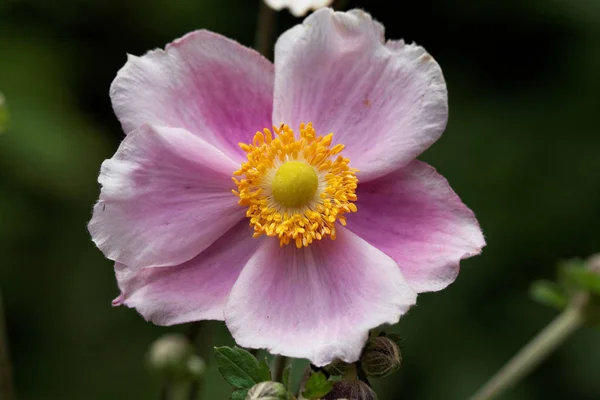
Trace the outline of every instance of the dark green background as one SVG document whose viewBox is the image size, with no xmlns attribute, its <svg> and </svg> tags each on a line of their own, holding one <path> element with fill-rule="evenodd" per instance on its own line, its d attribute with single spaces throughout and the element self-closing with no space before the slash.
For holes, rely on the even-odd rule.
<svg viewBox="0 0 600 400">
<path fill-rule="evenodd" d="M 502 363 L 556 314 L 530 300 L 526 292 L 532 279 L 553 277 L 556 259 L 600 252 L 600 2 L 596 0 L 433 0 L 405 2 L 391 1 L 348 2 L 365 8 L 386 25 L 388 38 L 403 38 L 424 45 L 441 64 L 448 82 L 451 112 L 447 133 L 421 157 L 435 166 L 476 213 L 489 243 L 480 257 L 466 261 L 457 282 L 443 292 L 420 296 L 419 304 L 395 329 L 406 337 L 402 373 L 375 382 L 381 399 L 462 400 L 476 390 Z M 144 369 L 144 356 L 149 344 L 163 333 L 187 328 L 163 329 L 144 322 L 134 310 L 110 308 L 110 300 L 118 294 L 110 264 L 93 245 L 85 228 L 99 190 L 96 179 L 101 162 L 112 155 L 123 135 L 111 109 L 107 88 L 129 53 L 140 55 L 196 28 L 207 28 L 252 46 L 259 0 L 0 0 L 0 89 L 7 97 L 12 119 L 9 131 L 0 137 L 0 277 L 19 399 L 157 399 L 160 382 Z M 559 352 L 503 399 L 600 399 L 600 330 L 586 329 L 576 334 Z M 204 346 L 230 344 L 232 340 L 221 322 L 204 325 Z M 211 366 L 206 399 L 226 399 L 229 389 Z M 285 11 L 279 17 L 280 32 L 298 22 Z"/>
</svg>

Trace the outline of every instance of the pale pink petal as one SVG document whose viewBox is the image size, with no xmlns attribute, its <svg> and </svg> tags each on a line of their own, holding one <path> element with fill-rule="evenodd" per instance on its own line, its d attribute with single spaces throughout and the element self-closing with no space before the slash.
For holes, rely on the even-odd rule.
<svg viewBox="0 0 600 400">
<path fill-rule="evenodd" d="M 114 110 L 122 124 L 124 131 L 128 133 L 144 123 L 184 128 L 195 134 L 235 159 L 242 159 L 244 154 L 238 146 L 238 142 L 250 142 L 255 132 L 271 125 L 273 86 L 273 65 L 258 53 L 222 36 L 206 31 L 197 31 L 188 34 L 168 45 L 165 50 L 153 50 L 141 57 L 129 56 L 126 64 L 119 72 L 111 87 L 110 92 Z"/>
<path fill-rule="evenodd" d="M 359 211 L 348 216 L 348 228 L 361 237 L 394 259 L 400 267 L 407 282 L 419 293 L 441 290 L 454 281 L 459 271 L 459 260 L 479 254 L 485 243 L 480 227 L 472 211 L 464 205 L 445 179 L 430 166 L 420 161 L 414 161 L 402 169 L 384 177 L 358 186 L 357 193 L 358 198 L 357 205 Z"/>
<path fill-rule="evenodd" d="M 145 319 L 160 325 L 171 325 L 200 320 L 224 320 L 223 313 L 230 291 L 245 264 L 254 253 L 261 240 L 252 237 L 252 230 L 245 220 L 240 222 L 207 249 L 189 261 L 174 267 L 133 269 L 121 264 L 115 264 L 116 276 L 122 293 L 117 304 L 136 308 Z"/>
<path fill-rule="evenodd" d="M 299 17 L 306 15 L 310 10 L 315 10 L 330 5 L 334 0 L 265 0 L 265 3 L 270 7 L 278 11 L 284 8 L 288 8 L 294 16 Z"/>
<path fill-rule="evenodd" d="M 99 179 L 102 189 L 89 226 L 92 239 L 108 258 L 136 269 L 144 267 L 177 265 L 189 260 L 206 248 L 244 217 L 245 210 L 237 204 L 237 198 L 230 192 L 234 185 L 231 179 L 232 173 L 239 166 L 222 153 L 196 136 L 183 129 L 143 125 L 126 137 L 113 157 L 103 163 Z"/>
<path fill-rule="evenodd" d="M 334 141 L 345 145 L 344 156 L 350 158 L 352 166 L 360 170 L 360 178 L 363 182 L 386 174 L 407 164 L 439 138 L 445 128 L 447 120 L 447 90 L 440 67 L 422 47 L 401 41 L 384 43 L 384 28 L 366 13 L 358 10 L 342 13 L 325 8 L 317 11 L 305 19 L 304 23 L 289 30 L 278 39 L 275 51 L 276 74 L 275 79 L 274 124 L 284 123 L 296 128 L 302 122 L 313 122 L 318 134 L 334 133 Z"/>
<path fill-rule="evenodd" d="M 267 348 L 271 353 L 307 359 L 319 366 L 325 365 L 336 359 L 352 362 L 357 360 L 368 335 L 369 330 L 384 323 L 393 324 L 416 302 L 416 294 L 405 281 L 396 263 L 390 258 L 348 230 L 340 227 L 336 240 L 324 239 L 299 250 L 293 245 L 280 247 L 277 240 L 266 240 L 244 268 L 232 290 L 225 314 L 225 321 L 238 345 L 250 348 Z"/>
</svg>

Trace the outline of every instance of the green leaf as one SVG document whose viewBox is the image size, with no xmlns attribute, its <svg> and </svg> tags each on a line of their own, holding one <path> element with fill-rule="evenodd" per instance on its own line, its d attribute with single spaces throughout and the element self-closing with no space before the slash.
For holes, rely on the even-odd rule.
<svg viewBox="0 0 600 400">
<path fill-rule="evenodd" d="M 231 400 L 245 400 L 247 396 L 249 389 L 237 389 L 233 391 L 231 395 Z"/>
<path fill-rule="evenodd" d="M 567 306 L 569 300 L 563 289 L 557 284 L 553 282 L 545 280 L 540 280 L 533 283 L 530 289 L 530 295 L 536 302 L 561 310 Z"/>
<path fill-rule="evenodd" d="M 265 358 L 261 361 L 259 361 L 259 373 L 261 378 L 261 382 L 264 381 L 270 381 L 271 379 L 271 372 L 266 358 Z"/>
<path fill-rule="evenodd" d="M 254 356 L 245 350 L 240 348 L 234 347 L 225 347 L 215 347 L 215 356 L 219 370 L 225 380 L 237 389 L 249 389 L 257 383 L 270 380 L 270 372 L 266 361 L 259 362 Z"/>
<path fill-rule="evenodd" d="M 308 399 L 318 399 L 324 396 L 332 390 L 333 386 L 333 382 L 329 381 L 322 372 L 317 372 L 312 374 L 306 383 L 305 389 L 302 396 Z"/>
<path fill-rule="evenodd" d="M 284 368 L 282 377 L 283 383 L 284 386 L 287 391 L 291 391 L 291 380 L 292 364 L 289 364 Z"/>
<path fill-rule="evenodd" d="M 557 263 L 557 283 L 563 287 L 568 290 L 578 290 L 577 284 L 573 280 L 573 271 L 579 269 L 584 269 L 585 265 L 583 260 L 576 258 L 572 258 L 574 259 L 562 260 Z"/>
<path fill-rule="evenodd" d="M 584 266 L 571 264 L 564 267 L 564 273 L 570 285 L 577 289 L 592 292 L 593 294 L 600 295 L 600 275 L 595 272 L 588 269 Z"/>
</svg>

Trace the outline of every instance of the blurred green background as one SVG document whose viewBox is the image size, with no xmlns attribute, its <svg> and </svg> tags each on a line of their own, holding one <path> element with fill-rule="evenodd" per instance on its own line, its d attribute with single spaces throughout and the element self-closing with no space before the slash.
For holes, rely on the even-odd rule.
<svg viewBox="0 0 600 400">
<path fill-rule="evenodd" d="M 405 336 L 404 363 L 400 373 L 374 382 L 381 399 L 460 400 L 468 397 L 523 344 L 556 314 L 528 299 L 529 284 L 536 278 L 553 278 L 556 260 L 600 252 L 600 2 L 596 0 L 431 0 L 411 1 L 349 1 L 347 5 L 363 7 L 386 25 L 388 37 L 412 40 L 426 47 L 443 67 L 449 88 L 450 120 L 446 135 L 421 157 L 435 166 L 476 213 L 489 243 L 482 256 L 465 261 L 458 281 L 443 292 L 420 296 L 419 305 L 393 329 Z M 85 227 L 100 189 L 95 181 L 102 160 L 111 157 L 123 135 L 111 108 L 107 90 L 128 53 L 140 55 L 192 30 L 205 27 L 252 46 L 259 0 L 0 0 L 0 91 L 5 94 L 11 114 L 10 128 L 0 136 L 0 279 L 16 383 L 20 399 L 157 399 L 161 382 L 144 368 L 145 351 L 154 339 L 169 331 L 185 332 L 188 327 L 160 328 L 145 322 L 134 310 L 111 307 L 110 302 L 118 293 L 110 262 L 94 246 Z M 600 399 L 600 331 L 586 328 L 575 335 L 537 371 L 503 399 Z M 233 343 L 223 323 L 211 322 L 202 326 L 202 348 Z M 230 390 L 211 364 L 204 399 L 226 399 Z M 300 21 L 283 11 L 277 19 L 280 32 Z"/>
</svg>

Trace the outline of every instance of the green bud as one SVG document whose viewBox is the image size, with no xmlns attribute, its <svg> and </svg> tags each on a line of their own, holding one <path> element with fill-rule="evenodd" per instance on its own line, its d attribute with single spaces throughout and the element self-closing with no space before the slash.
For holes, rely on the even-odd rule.
<svg viewBox="0 0 600 400">
<path fill-rule="evenodd" d="M 187 362 L 186 369 L 186 375 L 191 379 L 197 379 L 202 376 L 206 369 L 206 364 L 203 359 L 199 355 L 194 354 L 189 357 Z"/>
<path fill-rule="evenodd" d="M 361 357 L 361 365 L 364 371 L 368 376 L 377 377 L 383 377 L 391 374 L 400 368 L 402 360 L 400 349 L 398 345 L 395 342 L 384 336 L 378 336 L 380 337 L 371 338 L 365 348 Z"/>
<path fill-rule="evenodd" d="M 600 253 L 591 256 L 586 260 L 586 264 L 587 264 L 589 270 L 598 274 L 600 274 Z"/>
<path fill-rule="evenodd" d="M 288 400 L 288 394 L 283 384 L 276 382 L 269 381 L 267 382 L 262 382 L 255 385 L 249 390 L 245 400 Z"/>
<path fill-rule="evenodd" d="M 337 360 L 324 367 L 324 369 L 329 375 L 333 376 L 337 376 L 344 375 L 348 369 L 349 365 L 349 364 L 344 362 L 340 360 Z"/>
<path fill-rule="evenodd" d="M 367 384 L 358 380 L 353 381 L 339 381 L 335 382 L 333 388 L 322 400 L 377 400 L 377 396 L 373 389 Z"/>
<path fill-rule="evenodd" d="M 147 358 L 148 364 L 151 370 L 166 378 L 180 380 L 196 379 L 202 375 L 205 369 L 205 364 L 201 357 L 194 354 L 194 348 L 184 335 L 177 334 L 170 334 L 162 337 L 155 341 L 150 347 Z"/>
</svg>

